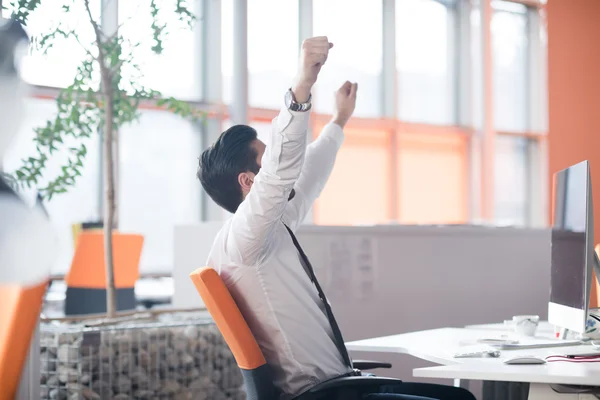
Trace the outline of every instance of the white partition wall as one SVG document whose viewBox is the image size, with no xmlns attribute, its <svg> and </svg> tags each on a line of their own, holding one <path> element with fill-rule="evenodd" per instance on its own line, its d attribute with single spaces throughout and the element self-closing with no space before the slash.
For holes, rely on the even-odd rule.
<svg viewBox="0 0 600 400">
<path fill-rule="evenodd" d="M 206 222 L 196 225 L 191 225 L 179 226 L 175 228 L 174 237 L 174 256 L 172 277 L 174 282 L 174 294 L 172 298 L 172 305 L 176 308 L 192 308 L 203 307 L 203 303 L 188 275 L 195 270 L 204 266 L 206 262 L 214 238 L 222 225 L 222 222 Z"/>
<path fill-rule="evenodd" d="M 517 314 L 539 314 L 543 320 L 547 317 L 550 275 L 550 234 L 548 230 L 460 226 L 410 226 L 328 227 L 309 225 L 302 227 L 298 234 L 299 240 L 305 249 L 330 300 L 347 341 L 446 326 L 460 327 L 468 324 L 500 322 Z M 175 285 L 174 306 L 179 307 L 193 307 L 199 305 L 199 298 L 187 277 L 190 271 L 205 262 L 211 242 L 220 224 L 211 223 L 175 228 Z M 384 374 L 412 380 L 411 369 L 427 364 L 405 356 L 386 357 L 379 354 L 356 354 L 358 358 L 390 359 L 395 369 Z"/>
</svg>

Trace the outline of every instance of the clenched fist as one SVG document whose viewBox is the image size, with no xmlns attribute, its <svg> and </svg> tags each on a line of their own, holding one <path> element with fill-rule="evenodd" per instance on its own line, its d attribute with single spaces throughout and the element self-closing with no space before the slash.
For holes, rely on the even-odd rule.
<svg viewBox="0 0 600 400">
<path fill-rule="evenodd" d="M 316 81 L 321 68 L 326 61 L 330 50 L 334 45 L 329 42 L 327 37 L 321 36 L 307 39 L 303 42 L 301 50 L 300 63 L 298 74 L 293 91 L 297 101 L 303 103 L 308 100 L 312 87 Z"/>
<path fill-rule="evenodd" d="M 339 125 L 343 128 L 352 115 L 354 111 L 356 103 L 357 83 L 353 83 L 346 81 L 335 93 L 336 111 L 333 120 L 333 122 Z"/>
</svg>

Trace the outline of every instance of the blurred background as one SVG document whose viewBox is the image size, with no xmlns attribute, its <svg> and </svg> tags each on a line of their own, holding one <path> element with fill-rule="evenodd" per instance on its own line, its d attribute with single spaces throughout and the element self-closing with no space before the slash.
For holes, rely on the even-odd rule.
<svg viewBox="0 0 600 400">
<path fill-rule="evenodd" d="M 264 139 L 295 73 L 301 40 L 312 35 L 327 35 L 335 45 L 313 93 L 314 108 L 310 134 L 316 137 L 333 110 L 333 93 L 346 79 L 360 83 L 355 117 L 347 124 L 346 139 L 329 183 L 306 223 L 326 225 L 408 224 L 482 224 L 545 227 L 548 222 L 548 80 L 546 3 L 533 0 L 504 1 L 446 0 L 188 0 L 198 19 L 193 29 L 172 29 L 165 41 L 163 55 L 141 52 L 136 61 L 142 66 L 144 84 L 207 112 L 204 122 L 192 123 L 166 112 L 151 101 L 142 104 L 140 120 L 119 130 L 118 185 L 119 230 L 139 233 L 145 236 L 137 292 L 147 305 L 167 301 L 173 289 L 169 279 L 173 261 L 173 226 L 228 218 L 203 191 L 195 176 L 199 154 L 225 129 L 235 123 L 250 123 Z M 66 40 L 58 42 L 46 55 L 33 51 L 24 64 L 23 76 L 32 86 L 26 105 L 26 118 L 16 141 L 2 168 L 10 173 L 33 151 L 33 131 L 56 113 L 55 99 L 60 89 L 71 84 L 85 51 Z M 55 281 L 48 297 L 62 300 L 61 278 L 68 271 L 73 253 L 72 224 L 103 219 L 103 207 L 101 146 L 98 136 L 89 140 L 83 173 L 73 189 L 45 203 L 60 238 L 61 256 L 52 271 Z M 118 7 L 103 7 L 100 0 L 90 1 L 103 20 L 118 25 L 122 34 L 138 41 L 150 40 L 148 2 L 119 0 Z M 51 29 L 60 19 L 85 37 L 91 34 L 83 8 L 73 8 L 66 15 L 59 4 L 47 1 L 29 19 L 27 29 L 31 35 Z M 63 161 L 59 152 L 50 162 L 49 171 Z"/>
</svg>

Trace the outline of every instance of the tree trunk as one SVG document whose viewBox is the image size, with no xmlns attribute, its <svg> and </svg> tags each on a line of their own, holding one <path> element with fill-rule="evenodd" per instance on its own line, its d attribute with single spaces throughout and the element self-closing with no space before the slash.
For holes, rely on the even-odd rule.
<svg viewBox="0 0 600 400">
<path fill-rule="evenodd" d="M 114 221 L 115 201 L 115 194 L 113 164 L 113 136 L 114 132 L 113 115 L 113 100 L 112 85 L 108 76 L 107 80 L 103 79 L 105 108 L 104 133 L 104 189 L 105 193 L 104 210 L 104 237 L 106 276 L 106 280 L 107 318 L 115 318 L 117 306 L 114 273 L 112 236 Z"/>
</svg>

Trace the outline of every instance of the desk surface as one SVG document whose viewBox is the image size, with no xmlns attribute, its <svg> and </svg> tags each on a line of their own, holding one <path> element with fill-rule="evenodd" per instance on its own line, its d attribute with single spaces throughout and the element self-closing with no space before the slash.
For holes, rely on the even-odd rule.
<svg viewBox="0 0 600 400">
<path fill-rule="evenodd" d="M 559 362 L 540 365 L 508 365 L 501 362 L 489 363 L 448 365 L 426 368 L 418 368 L 413 371 L 413 376 L 424 378 L 440 378 L 474 380 L 544 383 L 551 384 L 584 385 L 593 386 L 600 385 L 600 363 L 577 363 Z"/>
<path fill-rule="evenodd" d="M 504 365 L 504 359 L 519 355 L 532 355 L 544 358 L 550 355 L 579 354 L 594 352 L 593 348 L 589 345 L 570 346 L 549 348 L 514 350 L 502 350 L 500 358 L 454 358 L 455 353 L 472 345 L 479 339 L 501 334 L 509 331 L 500 328 L 500 324 L 467 328 L 443 328 L 351 342 L 346 345 L 350 351 L 364 351 L 408 354 L 443 366 L 415 369 L 414 377 L 443 378 L 506 381 L 592 385 L 600 385 L 600 363 L 577 363 L 559 362 L 542 365 Z M 544 328 L 539 331 L 545 336 L 551 336 L 552 332 Z"/>
</svg>

